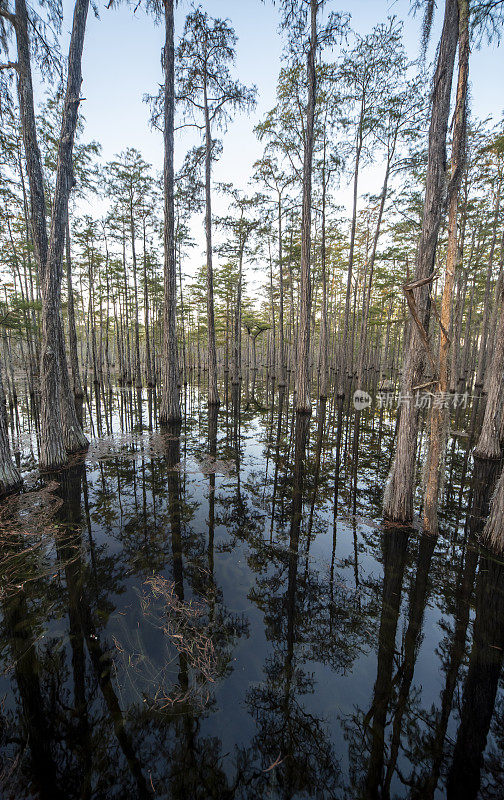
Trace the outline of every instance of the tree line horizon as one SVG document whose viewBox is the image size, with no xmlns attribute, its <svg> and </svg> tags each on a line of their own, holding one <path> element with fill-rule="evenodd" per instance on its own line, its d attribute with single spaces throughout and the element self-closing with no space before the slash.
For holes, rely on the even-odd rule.
<svg viewBox="0 0 504 800">
<path fill-rule="evenodd" d="M 10 449 L 18 391 L 25 390 L 36 425 L 40 471 L 58 470 L 90 443 L 83 429 L 83 405 L 88 394 L 127 385 L 157 393 L 161 427 L 181 423 L 180 387 L 195 383 L 202 385 L 210 407 L 254 390 L 257 372 L 281 394 L 292 385 L 297 416 L 311 415 L 314 403 L 332 402 L 340 414 L 354 390 L 396 390 L 412 399 L 425 390 L 438 399 L 428 411 L 428 443 L 422 490 L 421 518 L 424 531 L 438 534 L 438 512 L 451 410 L 440 398 L 465 392 L 472 395 L 470 430 L 477 433 L 473 457 L 484 463 L 500 461 L 504 439 L 504 233 L 502 214 L 504 131 L 501 108 L 491 119 L 479 120 L 470 112 L 470 48 L 500 40 L 504 3 L 499 0 L 445 0 L 436 11 L 434 0 L 410 4 L 424 15 L 420 51 L 425 55 L 435 12 L 443 18 L 433 66 L 406 58 L 400 21 L 390 16 L 364 36 L 352 30 L 350 14 L 335 10 L 329 0 L 282 0 L 278 3 L 286 44 L 277 81 L 276 104 L 254 128 L 264 152 L 254 165 L 248 190 L 213 181 L 213 168 L 223 149 L 228 123 L 255 108 L 257 90 L 236 78 L 234 64 L 238 43 L 231 21 L 211 17 L 202 6 L 190 6 L 178 41 L 174 31 L 174 0 L 148 0 L 144 8 L 165 31 L 161 59 L 164 78 L 157 95 L 149 97 L 153 124 L 163 135 L 163 174 L 160 179 L 136 148 L 128 148 L 103 165 L 98 142 L 85 141 L 85 121 L 79 115 L 88 0 L 75 0 L 68 56 L 62 57 L 57 46 L 63 13 L 59 2 L 30 6 L 23 0 L 0 0 L 1 197 L 2 341 L 0 396 L 0 495 L 22 488 L 22 476 Z M 413 401 L 398 408 L 394 455 L 383 498 L 383 515 L 390 523 L 410 525 L 414 518 L 420 407 Z M 483 539 L 499 552 L 504 550 L 504 473 L 499 477 Z M 205 261 L 193 277 L 185 276 L 185 264 L 192 246 L 191 223 L 204 219 Z M 174 170 L 175 129 L 192 129 L 201 141 L 185 153 L 180 170 Z M 371 165 L 378 169 L 380 189 L 376 194 L 362 194 L 362 172 Z M 104 215 L 78 214 L 78 199 L 105 199 Z M 336 204 L 338 186 L 348 179 L 353 190 L 350 214 Z M 41 105 L 36 104 L 34 74 L 56 83 Z M 226 197 L 227 213 L 219 217 L 211 211 L 216 191 Z M 261 290 L 255 297 L 246 282 L 252 267 Z"/>
</svg>

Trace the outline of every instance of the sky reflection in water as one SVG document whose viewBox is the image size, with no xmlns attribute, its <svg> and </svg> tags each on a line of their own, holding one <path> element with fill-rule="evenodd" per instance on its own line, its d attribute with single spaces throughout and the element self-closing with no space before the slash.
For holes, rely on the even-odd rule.
<svg viewBox="0 0 504 800">
<path fill-rule="evenodd" d="M 233 402 L 210 414 L 195 390 L 187 392 L 183 425 L 160 433 L 146 393 L 115 392 L 112 404 L 93 401 L 93 432 L 104 437 L 45 489 L 34 483 L 31 494 L 9 502 L 1 514 L 2 550 L 0 732 L 2 797 L 31 798 L 378 798 L 499 798 L 504 793 L 502 660 L 504 652 L 504 568 L 474 545 L 491 486 L 491 475 L 471 475 L 467 436 L 450 438 L 440 538 L 431 538 L 380 523 L 380 501 L 393 447 L 394 419 L 388 410 L 366 410 L 357 417 L 353 408 L 319 407 L 311 418 L 294 419 L 291 396 L 266 395 L 259 386 L 256 401 Z M 471 409 L 459 413 L 454 428 L 466 430 Z M 28 445 L 22 456 L 25 468 L 31 463 Z"/>
</svg>

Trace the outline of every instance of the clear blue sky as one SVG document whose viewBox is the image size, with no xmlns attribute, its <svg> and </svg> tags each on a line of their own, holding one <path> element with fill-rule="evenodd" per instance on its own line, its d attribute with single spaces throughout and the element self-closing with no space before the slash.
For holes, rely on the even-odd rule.
<svg viewBox="0 0 504 800">
<path fill-rule="evenodd" d="M 140 10 L 133 14 L 133 8 L 124 5 L 118 9 L 106 10 L 101 4 L 99 21 L 90 15 L 85 46 L 83 95 L 87 98 L 83 108 L 87 122 L 87 136 L 101 141 L 106 159 L 129 145 L 138 147 L 147 159 L 161 166 L 161 143 L 158 135 L 148 130 L 148 108 L 142 101 L 144 93 L 153 93 L 162 79 L 160 60 L 163 31 Z M 231 166 L 239 177 L 248 175 L 250 165 L 260 151 L 252 132 L 253 124 L 274 104 L 276 79 L 279 71 L 282 43 L 278 28 L 278 11 L 269 0 L 208 0 L 202 5 L 211 15 L 230 18 L 238 36 L 236 73 L 245 84 L 254 83 L 258 86 L 258 107 L 252 118 L 239 118 L 231 127 L 225 139 L 224 153 L 221 165 L 227 171 Z M 504 107 L 503 49 L 485 46 L 482 50 L 472 52 L 471 75 L 473 87 L 473 107 L 478 116 L 499 115 Z M 409 0 L 351 0 L 345 4 L 328 3 L 335 8 L 351 12 L 353 28 L 365 34 L 377 23 L 394 14 L 405 22 L 405 43 L 410 57 L 416 57 L 419 51 L 420 19 L 409 15 Z M 184 17 L 191 6 L 182 0 L 176 12 L 176 36 L 181 33 Z M 185 149 L 184 140 L 179 139 L 177 143 L 180 156 Z M 437 38 L 434 30 L 432 42 Z"/>
<path fill-rule="evenodd" d="M 142 99 L 145 93 L 154 93 L 162 79 L 160 59 L 163 32 L 140 8 L 135 15 L 131 5 L 108 10 L 100 3 L 100 20 L 90 15 L 85 45 L 83 95 L 86 99 L 82 106 L 86 119 L 86 139 L 96 139 L 103 145 L 103 159 L 108 159 L 128 146 L 135 146 L 158 170 L 162 165 L 162 145 L 159 133 L 151 131 L 148 124 L 149 109 Z M 258 108 L 251 117 L 241 116 L 230 127 L 224 139 L 224 154 L 215 169 L 215 179 L 230 181 L 243 188 L 251 173 L 252 164 L 260 156 L 261 148 L 253 133 L 253 125 L 274 105 L 276 84 L 283 44 L 278 28 L 278 10 L 270 0 L 206 0 L 203 5 L 210 15 L 230 18 L 238 36 L 236 74 L 245 85 L 255 83 L 258 88 Z M 486 45 L 472 52 L 471 63 L 472 104 L 475 115 L 481 117 L 492 115 L 496 120 L 504 110 L 503 48 Z M 421 19 L 410 14 L 410 0 L 347 0 L 346 4 L 327 3 L 332 9 L 351 12 L 353 28 L 363 34 L 392 14 L 403 20 L 405 46 L 411 59 L 419 55 Z M 180 161 L 194 139 L 186 132 L 178 135 L 176 141 L 176 161 Z M 176 13 L 176 37 L 181 34 L 185 14 L 191 9 L 189 3 L 181 0 Z M 434 55 L 433 48 L 438 39 L 443 3 L 439 0 L 430 56 Z M 65 0 L 65 26 L 68 32 L 71 22 L 72 2 Z M 342 185 L 338 202 L 347 203 L 347 189 Z M 378 186 L 362 185 L 366 191 L 378 190 Z M 199 261 L 199 252 L 193 254 Z"/>
</svg>

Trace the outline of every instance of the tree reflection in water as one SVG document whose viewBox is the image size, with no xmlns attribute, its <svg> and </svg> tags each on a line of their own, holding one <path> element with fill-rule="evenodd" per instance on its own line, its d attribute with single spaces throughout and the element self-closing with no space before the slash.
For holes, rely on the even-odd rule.
<svg viewBox="0 0 504 800">
<path fill-rule="evenodd" d="M 477 462 L 470 482 L 464 440 L 453 440 L 447 452 L 449 476 L 439 538 L 420 536 L 413 530 L 379 527 L 379 508 L 395 427 L 387 410 L 361 412 L 358 421 L 340 399 L 321 402 L 313 419 L 295 414 L 288 386 L 275 394 L 256 383 L 253 403 L 244 404 L 237 385 L 229 393 L 229 407 L 207 411 L 192 388 L 186 389 L 183 424 L 157 431 L 154 393 L 124 392 L 92 398 L 93 428 L 111 436 L 110 447 L 91 448 L 88 459 L 56 475 L 46 491 L 9 501 L 1 510 L 1 680 L 0 697 L 1 796 L 23 798 L 255 798 L 501 798 L 504 788 L 502 761 L 503 735 L 504 578 L 502 565 L 477 549 L 477 536 L 486 515 L 493 468 Z M 35 508 L 46 503 L 50 511 L 43 525 L 34 525 Z M 206 642 L 212 655 L 208 670 L 200 659 Z M 468 504 L 471 508 L 464 525 L 458 525 Z"/>
</svg>

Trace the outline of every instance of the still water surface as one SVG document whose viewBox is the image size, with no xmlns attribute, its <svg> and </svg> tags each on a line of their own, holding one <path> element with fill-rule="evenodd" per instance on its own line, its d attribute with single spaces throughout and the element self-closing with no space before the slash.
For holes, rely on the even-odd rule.
<svg viewBox="0 0 504 800">
<path fill-rule="evenodd" d="M 1 558 L 0 697 L 1 797 L 6 799 L 157 798 L 184 800 L 271 798 L 502 798 L 504 794 L 504 697 L 502 677 L 504 638 L 504 567 L 475 544 L 492 483 L 489 474 L 474 476 L 465 433 L 471 415 L 459 415 L 448 449 L 440 537 L 430 539 L 413 530 L 385 527 L 380 519 L 380 502 L 393 448 L 394 414 L 369 408 L 357 418 L 354 409 L 319 406 L 311 419 L 295 420 L 291 397 L 258 393 L 258 403 L 233 402 L 211 414 L 193 389 L 185 395 L 183 426 L 159 432 L 151 399 L 124 390 L 87 409 L 88 431 L 103 438 L 43 488 L 33 471 L 33 444 L 25 423 L 22 427 L 22 464 L 28 472 L 27 493 L 6 503 L 0 515 Z"/>
</svg>

